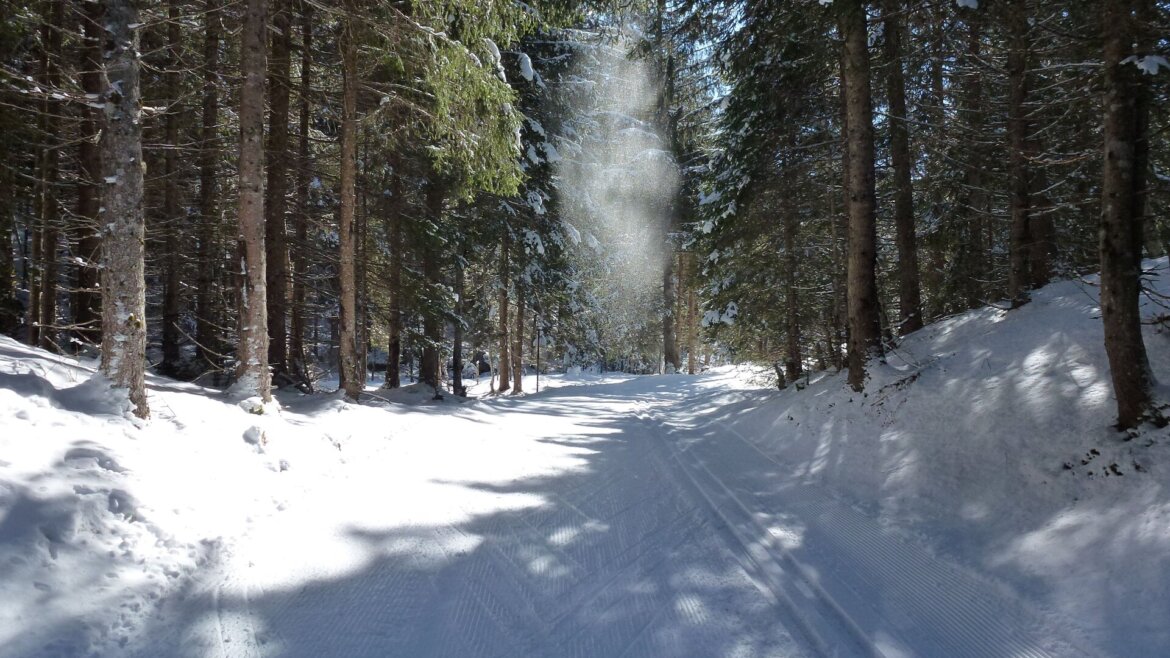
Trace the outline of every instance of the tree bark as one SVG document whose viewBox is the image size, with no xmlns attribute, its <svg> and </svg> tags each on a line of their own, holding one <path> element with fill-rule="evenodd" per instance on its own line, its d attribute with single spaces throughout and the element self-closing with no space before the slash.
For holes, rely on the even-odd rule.
<svg viewBox="0 0 1170 658">
<path fill-rule="evenodd" d="M 219 363 L 220 359 L 216 352 L 220 347 L 216 321 L 221 316 L 214 287 L 217 268 L 214 264 L 219 261 L 220 223 L 217 213 L 218 184 L 217 163 L 219 154 L 218 127 L 218 106 L 219 53 L 221 28 L 220 0 L 206 0 L 204 10 L 203 73 L 201 134 L 198 158 L 200 183 L 198 204 L 199 222 L 198 256 L 200 265 L 197 271 L 196 312 L 196 341 L 203 360 L 209 366 Z"/>
<path fill-rule="evenodd" d="M 244 390 L 255 393 L 265 402 L 271 401 L 271 384 L 268 361 L 264 200 L 264 100 L 266 65 L 266 42 L 267 0 L 247 0 L 241 38 L 241 65 L 243 76 L 239 112 L 240 134 L 239 179 L 239 233 L 243 248 L 239 345 L 237 351 L 237 382 Z"/>
<path fill-rule="evenodd" d="M 16 203 L 10 194 L 0 194 L 0 333 L 7 334 L 15 329 L 19 321 L 19 304 L 15 292 L 15 254 L 12 248 L 12 236 L 15 229 L 14 212 Z M 14 177 L 12 168 L 4 167 L 0 169 L 0 189 L 9 190 L 14 189 Z M 0 108 L 0 124 L 7 125 L 10 116 L 8 109 Z M 7 141 L 0 137 L 0 144 L 7 146 Z"/>
<path fill-rule="evenodd" d="M 340 296 L 339 357 L 340 383 L 347 396 L 356 400 L 364 388 L 364 379 L 358 369 L 358 354 L 356 324 L 356 284 L 355 259 L 356 243 L 354 229 L 356 198 L 355 186 L 356 172 L 356 110 L 357 88 L 357 54 L 354 31 L 356 18 L 349 12 L 344 19 L 341 48 L 342 52 L 343 96 L 341 128 L 339 233 L 340 239 Z"/>
<path fill-rule="evenodd" d="M 443 337 L 443 323 L 438 304 L 433 301 L 424 312 L 423 319 L 424 344 L 420 365 L 420 381 L 434 388 L 437 396 L 442 380 L 442 362 L 440 348 Z M 428 298 L 435 300 L 442 285 L 440 263 L 440 257 L 434 246 L 434 237 L 427 236 L 423 253 L 423 274 Z M 426 193 L 427 214 L 431 223 L 438 228 L 442 223 L 446 192 L 442 183 L 437 180 L 431 180 L 428 185 Z"/>
<path fill-rule="evenodd" d="M 101 336 L 99 270 L 96 266 L 99 259 L 101 246 L 99 225 L 101 162 L 100 149 L 98 145 L 100 110 L 84 106 L 82 110 L 81 137 L 78 156 L 80 169 L 77 190 L 77 256 L 81 259 L 77 268 L 73 308 L 76 339 L 86 344 L 100 344 Z M 101 93 L 101 78 L 102 4 L 95 2 L 84 4 L 83 27 L 83 46 L 81 52 L 81 82 L 83 91 L 96 97 Z"/>
<path fill-rule="evenodd" d="M 1104 162 L 1100 240 L 1101 277 L 1100 296 L 1106 350 L 1118 409 L 1118 428 L 1134 428 L 1151 412 L 1151 389 L 1153 382 L 1141 331 L 1140 288 L 1142 233 L 1142 212 L 1146 187 L 1145 159 L 1139 144 L 1148 139 L 1148 104 L 1142 100 L 1143 90 L 1137 67 L 1124 61 L 1134 54 L 1133 41 L 1136 26 L 1132 15 L 1133 5 L 1129 0 L 1105 0 L 1103 13 L 1104 59 Z"/>
<path fill-rule="evenodd" d="M 847 296 L 849 335 L 849 383 L 854 390 L 861 391 L 865 384 L 867 359 L 881 352 L 879 307 L 876 280 L 876 245 L 874 153 L 868 42 L 864 4 L 859 0 L 838 0 L 842 35 L 844 39 L 843 62 L 843 79 L 845 102 L 847 197 L 849 222 L 847 272 Z"/>
<path fill-rule="evenodd" d="M 268 356 L 275 377 L 288 377 L 288 334 L 286 321 L 288 313 L 288 252 L 285 221 L 289 158 L 290 58 L 292 39 L 291 0 L 273 0 L 271 17 L 272 37 L 268 82 L 269 120 L 267 151 L 267 179 L 265 213 Z"/>
<path fill-rule="evenodd" d="M 928 148 L 925 166 L 926 176 L 924 187 L 928 201 L 927 215 L 934 228 L 924 242 L 927 252 L 927 264 L 924 270 L 923 284 L 928 293 L 924 321 L 928 318 L 936 318 L 946 313 L 947 301 L 944 291 L 946 284 L 946 249 L 941 228 L 941 218 L 945 212 L 943 198 L 945 187 L 942 173 L 947 160 L 944 150 L 947 139 L 947 120 L 944 63 L 949 56 L 945 40 L 945 26 L 942 7 L 927 10 L 926 19 L 930 42 L 928 72 L 929 90 L 927 94 L 926 120 L 929 127 L 924 133 L 929 136 L 934 149 Z"/>
<path fill-rule="evenodd" d="M 692 375 L 697 373 L 699 347 L 698 342 L 699 325 L 698 308 L 698 296 L 696 288 L 696 284 L 693 280 L 688 289 L 687 303 L 688 307 L 687 341 L 688 363 L 688 373 Z M 694 277 L 697 271 L 696 255 L 691 251 L 688 255 L 688 263 L 690 275 Z"/>
<path fill-rule="evenodd" d="M 288 358 L 292 375 L 305 385 L 309 384 L 306 359 L 307 355 L 304 344 L 306 308 L 306 278 L 308 274 L 308 243 L 310 170 L 311 162 L 309 135 L 311 108 L 313 6 L 309 1 L 301 0 L 299 4 L 301 15 L 301 65 L 299 89 L 299 135 L 295 214 L 295 247 L 291 252 L 293 273 Z"/>
<path fill-rule="evenodd" d="M 402 288 L 402 277 L 405 243 L 402 224 L 404 208 L 403 201 L 404 187 L 401 174 L 395 165 L 393 173 L 391 208 L 389 215 L 390 249 L 388 346 L 388 358 L 385 384 L 386 388 L 398 388 L 401 383 L 401 354 L 403 325 L 402 304 L 404 292 Z"/>
<path fill-rule="evenodd" d="M 497 393 L 503 393 L 511 388 L 511 361 L 509 339 L 509 303 L 508 284 L 510 276 L 509 258 L 510 246 L 509 235 L 505 226 L 500 248 L 500 254 L 498 278 L 499 336 L 498 375 L 499 383 Z"/>
<path fill-rule="evenodd" d="M 178 155 L 179 139 L 181 80 L 180 74 L 182 39 L 180 19 L 180 8 L 176 0 L 170 0 L 168 5 L 167 46 L 168 50 L 167 69 L 164 74 L 165 94 L 168 105 L 165 117 L 164 138 L 167 148 L 164 157 L 164 197 L 162 222 L 165 256 L 163 265 L 162 361 L 160 371 L 172 377 L 177 375 L 181 358 L 180 337 L 181 298 L 180 293 L 182 256 L 180 252 L 180 233 L 184 224 L 180 208 Z"/>
<path fill-rule="evenodd" d="M 511 357 L 512 361 L 511 370 L 513 382 L 512 389 L 513 394 L 523 393 L 523 384 L 522 379 L 524 372 L 523 368 L 525 308 L 526 301 L 525 296 L 525 288 L 521 282 L 517 280 L 516 287 L 516 301 L 515 326 L 512 335 Z"/>
<path fill-rule="evenodd" d="M 465 291 L 465 267 L 466 263 L 465 254 L 456 254 L 455 263 L 455 320 L 453 326 L 452 361 L 452 389 L 455 395 L 466 398 L 467 391 L 463 383 L 463 359 L 464 319 L 465 305 L 464 301 Z"/>
<path fill-rule="evenodd" d="M 886 0 L 884 6 L 885 17 L 884 21 L 885 49 L 889 67 L 887 78 L 888 122 L 890 129 L 890 147 L 894 184 L 894 218 L 898 258 L 899 334 L 904 335 L 920 329 L 923 325 L 922 316 L 918 253 L 911 170 L 913 166 L 910 150 L 906 93 L 902 59 L 902 44 L 903 32 L 900 14 L 905 8 L 903 0 Z"/>
<path fill-rule="evenodd" d="M 1028 87 L 1029 31 L 1026 0 L 1010 0 L 1006 5 L 1009 38 L 1007 62 L 1008 82 L 1008 121 L 1010 200 L 1011 227 L 1009 253 L 1008 297 L 1013 308 L 1028 302 L 1027 290 L 1033 274 L 1030 260 L 1033 253 L 1033 237 L 1031 229 L 1031 171 L 1028 145 L 1030 128 L 1026 105 L 1029 91 Z"/>
<path fill-rule="evenodd" d="M 138 15 L 132 0 L 104 0 L 104 25 L 106 34 L 101 85 L 103 106 L 101 146 L 103 183 L 102 206 L 103 243 L 101 277 L 102 305 L 102 344 L 100 368 L 116 387 L 127 388 L 136 417 L 147 418 L 149 414 L 144 378 L 146 338 L 144 258 L 145 222 L 143 203 L 142 128 L 137 31 L 130 26 L 138 24 Z"/>
<path fill-rule="evenodd" d="M 796 238 L 799 222 L 798 209 L 795 204 L 789 203 L 784 206 L 784 222 L 783 233 L 785 256 L 785 287 L 786 309 L 785 325 L 786 341 L 786 354 L 784 368 L 787 380 L 794 381 L 800 375 L 802 368 L 800 325 L 799 316 L 800 303 L 797 282 L 798 264 Z"/>
<path fill-rule="evenodd" d="M 60 173 L 60 150 L 55 143 L 43 152 L 41 178 L 42 192 L 41 215 L 41 275 L 38 290 L 40 298 L 33 298 L 32 303 L 39 304 L 38 319 L 40 326 L 37 332 L 37 344 L 43 349 L 56 351 L 58 272 L 57 254 L 60 237 L 60 206 L 56 189 Z M 62 83 L 60 64 L 63 54 L 61 34 L 64 29 L 64 0 L 53 0 L 49 6 L 43 31 L 44 65 L 44 86 L 49 90 L 60 90 Z M 59 139 L 61 103 L 45 99 L 42 104 L 44 119 L 43 139 Z"/>
<path fill-rule="evenodd" d="M 954 269 L 961 278 L 956 287 L 966 292 L 966 305 L 971 308 L 982 306 L 987 293 L 989 250 L 985 239 L 986 225 L 986 192 L 984 188 L 983 163 L 979 160 L 984 150 L 977 144 L 983 138 L 984 126 L 982 73 L 977 68 L 968 74 L 965 82 L 963 115 L 965 120 L 968 140 L 974 142 L 966 159 L 965 191 L 961 197 L 966 214 L 963 240 L 959 247 L 959 261 L 962 265 Z M 976 68 L 982 56 L 982 14 L 972 8 L 968 13 L 968 55 Z"/>
</svg>

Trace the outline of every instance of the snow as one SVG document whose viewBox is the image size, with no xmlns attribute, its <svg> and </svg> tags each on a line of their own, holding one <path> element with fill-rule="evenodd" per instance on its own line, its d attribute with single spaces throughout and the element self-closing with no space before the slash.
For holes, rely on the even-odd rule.
<svg viewBox="0 0 1170 658">
<path fill-rule="evenodd" d="M 1130 441 L 1110 428 L 1114 413 L 1094 284 L 1091 280 L 1054 283 L 1019 310 L 983 309 L 945 319 L 904 339 L 884 364 L 872 363 L 865 393 L 852 392 L 841 373 L 819 373 L 782 391 L 767 389 L 751 367 L 721 367 L 700 375 L 636 376 L 582 372 L 525 379 L 523 396 L 491 397 L 488 378 L 469 381 L 472 398 L 437 401 L 420 384 L 389 392 L 371 388 L 360 405 L 335 394 L 280 393 L 274 406 L 154 376 L 148 378 L 153 421 L 136 424 L 125 416 L 126 396 L 95 375 L 93 362 L 56 357 L 0 337 L 0 656 L 816 656 L 1153 656 L 1170 654 L 1170 490 L 1170 431 L 1147 428 Z M 1151 323 L 1146 336 L 1155 375 L 1170 381 L 1166 329 Z M 1151 284 L 1170 293 L 1164 259 Z"/>
<path fill-rule="evenodd" d="M 1156 75 L 1160 68 L 1170 69 L 1170 64 L 1165 57 L 1157 55 L 1147 55 L 1142 57 L 1132 56 L 1125 59 L 1122 63 L 1131 63 L 1138 67 L 1145 75 Z"/>
<path fill-rule="evenodd" d="M 530 82 L 533 80 L 535 73 L 531 59 L 526 53 L 520 53 L 519 58 L 520 74 L 525 80 Z"/>
</svg>

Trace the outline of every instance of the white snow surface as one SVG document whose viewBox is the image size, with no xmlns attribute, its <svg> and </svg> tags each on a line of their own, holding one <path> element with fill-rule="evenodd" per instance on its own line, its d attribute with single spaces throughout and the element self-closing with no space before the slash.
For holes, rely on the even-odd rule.
<svg viewBox="0 0 1170 658">
<path fill-rule="evenodd" d="M 286 394 L 259 414 L 214 390 L 150 377 L 151 422 L 137 424 L 125 416 L 125 397 L 92 376 L 93 364 L 55 356 L 0 338 L 0 656 L 784 656 L 1170 656 L 1170 436 L 1149 426 L 1131 440 L 1111 429 L 1113 407 L 1093 281 L 1052 284 L 1019 311 L 977 310 L 936 323 L 906 339 L 884 364 L 873 363 L 865 394 L 852 393 L 841 374 L 820 374 L 785 391 L 760 389 L 750 368 L 722 368 L 697 376 L 564 375 L 541 378 L 541 393 L 437 402 L 417 385 L 352 404 L 333 394 Z M 1155 375 L 1170 381 L 1167 334 L 1152 323 L 1146 335 Z"/>
</svg>

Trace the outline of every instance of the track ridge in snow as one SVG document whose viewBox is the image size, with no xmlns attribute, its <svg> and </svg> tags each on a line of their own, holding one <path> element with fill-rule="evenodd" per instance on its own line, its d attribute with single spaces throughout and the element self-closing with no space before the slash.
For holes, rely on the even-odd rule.
<svg viewBox="0 0 1170 658">
<path fill-rule="evenodd" d="M 700 463 L 689 463 L 685 451 L 674 450 L 668 439 L 655 432 L 667 447 L 673 459 L 696 493 L 722 522 L 734 545 L 732 549 L 758 586 L 780 606 L 804 635 L 815 651 L 822 656 L 837 658 L 861 656 L 881 656 L 864 632 L 857 628 L 843 611 L 811 581 L 807 580 L 785 553 L 769 549 L 766 545 L 752 538 L 761 530 L 745 507 L 738 503 L 718 478 Z M 675 431 L 644 404 L 639 416 L 648 424 L 655 425 L 668 433 Z M 841 642 L 842 626 L 853 635 L 850 641 Z"/>
<path fill-rule="evenodd" d="M 1099 656 L 1075 629 L 1051 628 L 1054 623 L 998 583 L 934 555 L 885 531 L 878 521 L 841 502 L 819 486 L 776 475 L 786 469 L 732 428 L 722 427 L 718 443 L 701 436 L 693 428 L 661 419 L 671 414 L 658 410 L 646 415 L 663 426 L 674 457 L 757 563 L 778 565 L 769 581 L 791 601 L 809 602 L 823 614 L 802 616 L 816 637 L 832 637 L 832 615 L 860 643 L 864 654 L 889 658 L 916 656 L 1046 658 Z M 793 595 L 808 587 L 816 597 Z M 1036 640 L 1064 636 L 1068 641 Z M 767 523 L 779 519 L 779 527 Z M 829 653 L 841 653 L 837 645 Z"/>
</svg>

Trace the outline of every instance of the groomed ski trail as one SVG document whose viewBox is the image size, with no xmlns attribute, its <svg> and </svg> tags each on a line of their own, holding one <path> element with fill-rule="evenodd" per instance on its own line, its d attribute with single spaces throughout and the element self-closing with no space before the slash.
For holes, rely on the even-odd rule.
<svg viewBox="0 0 1170 658">
<path fill-rule="evenodd" d="M 359 572 L 313 578 L 291 590 L 251 587 L 247 571 L 263 553 L 245 548 L 227 556 L 210 578 L 230 579 L 241 598 L 214 586 L 214 623 L 200 627 L 198 598 L 190 605 L 181 655 L 477 657 L 619 658 L 656 657 L 999 657 L 1028 658 L 1096 656 L 1092 647 L 999 584 L 887 532 L 874 520 L 817 488 L 796 481 L 746 437 L 698 422 L 687 410 L 711 392 L 682 375 L 557 389 L 536 396 L 488 400 L 450 415 L 450 427 L 476 433 L 483 453 L 444 455 L 451 472 L 424 471 L 427 484 L 475 496 L 451 497 L 448 521 L 351 528 L 349 539 L 368 547 L 371 557 Z M 319 491 L 321 505 L 343 505 L 347 495 L 385 496 L 387 508 L 421 503 L 387 494 L 375 441 L 361 468 L 348 470 L 337 491 Z M 477 459 L 532 459 L 536 466 L 526 476 L 503 479 L 490 475 L 490 465 Z M 421 445 L 449 438 L 434 434 L 410 437 Z M 418 426 L 435 429 L 432 416 Z"/>
<path fill-rule="evenodd" d="M 731 428 L 676 420 L 709 393 L 686 392 L 686 386 L 665 396 L 655 396 L 643 402 L 639 416 L 656 425 L 670 454 L 713 510 L 731 529 L 741 548 L 780 597 L 794 606 L 808 638 L 827 656 L 865 655 L 886 658 L 917 656 L 1052 658 L 1101 656 L 1077 630 L 1030 607 L 1003 585 L 894 535 L 873 518 L 839 500 L 823 488 L 784 474 L 792 470 L 771 458 L 750 439 Z"/>
</svg>

